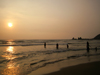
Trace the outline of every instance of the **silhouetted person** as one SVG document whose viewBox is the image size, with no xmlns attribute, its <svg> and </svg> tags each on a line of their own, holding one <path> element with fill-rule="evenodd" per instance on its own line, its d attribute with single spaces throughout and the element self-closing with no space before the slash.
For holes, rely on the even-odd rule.
<svg viewBox="0 0 100 75">
<path fill-rule="evenodd" d="M 90 49 L 89 46 L 89 42 L 87 42 L 87 52 L 88 54 Z"/>
<path fill-rule="evenodd" d="M 67 48 L 69 48 L 69 45 L 67 43 Z"/>
<path fill-rule="evenodd" d="M 58 50 L 58 46 L 59 46 L 57 42 L 56 47 Z"/>
<path fill-rule="evenodd" d="M 46 48 L 46 41 L 44 44 L 44 48 Z"/>
<path fill-rule="evenodd" d="M 95 47 L 95 51 L 97 52 L 97 47 Z"/>
</svg>

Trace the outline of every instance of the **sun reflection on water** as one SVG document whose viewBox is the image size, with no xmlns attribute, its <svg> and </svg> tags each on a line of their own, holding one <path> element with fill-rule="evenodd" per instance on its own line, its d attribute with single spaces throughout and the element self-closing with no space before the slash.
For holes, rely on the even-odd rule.
<svg viewBox="0 0 100 75">
<path fill-rule="evenodd" d="M 16 66 L 16 63 L 12 61 L 11 61 L 8 63 L 7 64 L 8 69 L 15 68 L 15 67 L 19 67 L 19 65 Z"/>
<path fill-rule="evenodd" d="M 15 53 L 14 48 L 13 46 L 11 46 L 7 47 L 7 49 L 5 50 L 5 54 L 1 56 L 3 57 L 7 60 L 10 60 L 6 62 L 8 63 L 5 63 L 6 67 L 3 71 L 2 70 L 0 74 L 5 75 L 19 75 L 19 70 L 20 72 L 19 68 L 19 64 L 16 64 L 18 63 L 14 61 L 16 60 L 12 60 L 16 58 L 16 55 L 14 55 L 14 51 Z"/>
<path fill-rule="evenodd" d="M 9 46 L 6 51 L 12 53 L 14 53 L 14 48 L 15 47 Z"/>
<path fill-rule="evenodd" d="M 2 71 L 2 75 L 19 75 L 19 68 L 18 64 L 17 66 L 15 62 L 11 61 L 7 63 L 7 68 L 6 68 Z"/>
<path fill-rule="evenodd" d="M 13 46 L 9 46 L 6 50 L 6 51 L 5 55 L 2 55 L 2 57 L 4 57 L 9 60 L 15 59 L 17 57 L 13 55 L 14 51 L 14 47 Z"/>
</svg>

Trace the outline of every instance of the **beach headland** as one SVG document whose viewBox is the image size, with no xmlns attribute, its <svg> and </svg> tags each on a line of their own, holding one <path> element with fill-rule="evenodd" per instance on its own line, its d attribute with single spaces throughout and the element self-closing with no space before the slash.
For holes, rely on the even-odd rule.
<svg viewBox="0 0 100 75">
<path fill-rule="evenodd" d="M 93 38 L 86 38 L 78 37 L 78 39 L 73 37 L 72 40 L 100 40 L 100 34 L 97 35 Z"/>
<path fill-rule="evenodd" d="M 100 75 L 100 61 L 97 62 L 94 62 L 82 64 L 68 67 L 64 68 L 59 71 L 47 74 L 44 75 Z"/>
</svg>

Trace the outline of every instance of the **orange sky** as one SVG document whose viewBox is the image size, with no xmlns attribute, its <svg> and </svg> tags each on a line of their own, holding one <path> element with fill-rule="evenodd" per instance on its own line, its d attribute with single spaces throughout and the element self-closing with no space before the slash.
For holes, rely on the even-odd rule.
<svg viewBox="0 0 100 75">
<path fill-rule="evenodd" d="M 100 0 L 0 0 L 0 39 L 70 39 L 73 37 L 80 37 L 80 36 L 84 38 L 92 38 L 98 34 L 100 33 L 100 29 L 99 31 L 100 25 Z M 8 23 L 10 22 L 14 24 L 13 25 L 12 27 L 8 27 Z"/>
</svg>

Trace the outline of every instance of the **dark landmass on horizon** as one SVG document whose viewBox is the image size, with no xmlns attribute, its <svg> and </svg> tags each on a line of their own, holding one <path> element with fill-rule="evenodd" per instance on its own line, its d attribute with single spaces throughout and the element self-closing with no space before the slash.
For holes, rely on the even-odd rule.
<svg viewBox="0 0 100 75">
<path fill-rule="evenodd" d="M 99 34 L 93 38 L 90 39 L 88 38 L 77 37 L 79 38 L 77 39 L 73 37 L 72 40 L 100 40 L 100 34 Z"/>
</svg>

